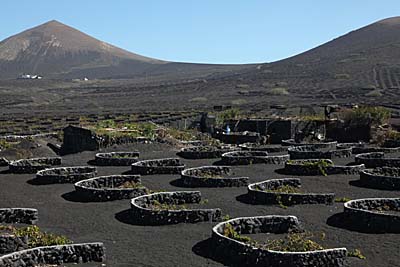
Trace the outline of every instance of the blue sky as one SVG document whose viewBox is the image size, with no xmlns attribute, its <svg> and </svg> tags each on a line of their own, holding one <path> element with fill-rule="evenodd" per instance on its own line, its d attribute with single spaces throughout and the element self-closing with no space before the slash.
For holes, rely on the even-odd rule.
<svg viewBox="0 0 400 267">
<path fill-rule="evenodd" d="M 171 61 L 219 63 L 238 63 L 271 62 L 291 56 L 307 50 L 353 30 L 384 18 L 400 15 L 400 5 L 398 0 L 337 0 L 333 1 L 311 0 L 167 0 L 116 0 L 112 1 L 92 0 L 39 0 L 35 1 L 19 0 L 1 0 L 2 15 L 0 19 L 0 40 L 49 20 L 55 19 L 78 29 L 92 36 L 138 54 Z"/>
</svg>

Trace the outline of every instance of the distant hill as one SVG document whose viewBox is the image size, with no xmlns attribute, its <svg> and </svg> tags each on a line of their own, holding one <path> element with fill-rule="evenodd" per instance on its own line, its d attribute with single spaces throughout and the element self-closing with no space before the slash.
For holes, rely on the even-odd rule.
<svg viewBox="0 0 400 267">
<path fill-rule="evenodd" d="M 393 90 L 400 88 L 400 17 L 393 17 L 373 23 L 367 26 L 351 32 L 315 48 L 295 56 L 279 61 L 265 64 L 260 68 L 240 77 L 254 84 L 260 85 L 264 82 L 279 83 L 285 83 L 298 93 L 316 93 L 318 88 L 322 90 L 353 89 L 352 93 L 368 94 L 368 89 L 377 89 L 376 94 L 393 94 Z M 338 97 L 347 96 L 339 93 Z M 358 88 L 366 90 L 358 92 Z"/>
<path fill-rule="evenodd" d="M 41 75 L 47 78 L 56 78 L 61 79 L 90 77 L 88 78 L 121 78 L 150 75 L 168 75 L 172 77 L 182 74 L 189 74 L 187 77 L 207 74 L 222 70 L 236 68 L 236 66 L 197 64 L 173 63 L 146 57 L 132 53 L 96 39 L 73 28 L 53 20 L 10 37 L 0 42 L 0 79 L 13 79 L 24 73 Z"/>
<path fill-rule="evenodd" d="M 9 38 L 0 43 L 0 78 L 12 78 L 0 80 L 0 111 L 11 112 L 23 112 L 27 110 L 67 112 L 73 110 L 77 112 L 97 112 L 101 110 L 109 111 L 187 109 L 210 110 L 217 105 L 231 106 L 246 110 L 263 111 L 278 114 L 287 107 L 297 115 L 300 111 L 296 109 L 301 106 L 314 107 L 330 104 L 378 104 L 396 108 L 400 117 L 400 53 L 400 16 L 379 21 L 349 33 L 301 54 L 276 62 L 252 65 L 222 65 L 166 62 L 140 56 L 103 43 L 58 22 L 51 22 Z M 22 72 L 30 72 L 43 75 L 47 78 L 65 79 L 64 81 L 48 79 L 40 81 L 14 80 Z M 80 82 L 67 80 L 71 78 L 80 78 L 85 77 L 103 79 Z"/>
</svg>

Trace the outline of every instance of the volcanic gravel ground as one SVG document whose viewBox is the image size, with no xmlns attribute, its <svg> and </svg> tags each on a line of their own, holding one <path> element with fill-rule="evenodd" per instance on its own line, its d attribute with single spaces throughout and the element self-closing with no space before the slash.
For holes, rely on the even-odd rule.
<svg viewBox="0 0 400 267">
<path fill-rule="evenodd" d="M 8 174 L 4 166 L 0 171 L 0 207 L 30 207 L 39 209 L 39 226 L 46 231 L 65 235 L 76 242 L 90 242 L 99 241 L 105 243 L 107 256 L 106 266 L 222 266 L 223 264 L 207 257 L 207 241 L 211 235 L 211 230 L 215 223 L 182 224 L 165 226 L 142 226 L 132 225 L 127 215 L 130 208 L 130 200 L 124 200 L 100 203 L 90 203 L 80 202 L 73 193 L 74 189 L 73 184 L 35 185 L 28 183 L 35 175 L 28 174 L 24 175 Z M 297 216 L 309 232 L 326 232 L 324 244 L 329 247 L 345 247 L 349 249 L 359 248 L 368 259 L 362 260 L 354 258 L 349 259 L 350 266 L 363 267 L 381 267 L 400 266 L 400 234 L 369 234 L 352 231 L 337 227 L 334 223 L 327 224 L 328 218 L 343 211 L 343 203 L 337 203 L 331 206 L 321 205 L 301 205 L 289 207 L 285 209 L 276 206 L 254 205 L 246 204 L 242 200 L 247 191 L 246 187 L 239 188 L 199 188 L 204 199 L 208 199 L 207 207 L 218 207 L 231 217 L 279 214 Z M 301 177 L 303 188 L 308 192 L 335 192 L 337 197 L 359 198 L 370 197 L 399 197 L 399 192 L 368 189 L 350 185 L 349 181 L 358 180 L 358 175 L 334 175 L 330 176 L 311 176 Z M 110 148 L 105 151 L 137 150 L 141 152 L 141 159 L 173 157 L 177 151 L 165 144 L 138 144 Z M 274 172 L 284 166 L 255 164 L 247 166 L 234 167 L 235 174 L 249 176 L 251 182 L 261 181 L 266 179 L 288 177 Z M 150 189 L 171 191 L 182 190 L 198 190 L 193 188 L 187 189 L 174 186 L 174 181 L 181 175 L 152 175 L 142 177 L 143 184 Z M 94 158 L 95 152 L 84 152 L 63 157 L 63 166 L 84 165 Z M 98 167 L 99 175 L 119 174 L 129 171 L 130 167 Z M 217 160 L 181 160 L 191 167 L 211 164 Z M 337 160 L 342 164 L 352 162 L 353 158 Z M 83 266 L 102 266 L 97 263 L 90 263 Z"/>
</svg>

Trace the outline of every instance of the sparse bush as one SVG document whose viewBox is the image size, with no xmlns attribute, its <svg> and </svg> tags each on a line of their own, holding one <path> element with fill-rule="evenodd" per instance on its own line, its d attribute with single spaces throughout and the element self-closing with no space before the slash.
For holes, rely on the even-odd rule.
<svg viewBox="0 0 400 267">
<path fill-rule="evenodd" d="M 216 123 L 219 125 L 221 125 L 227 120 L 239 119 L 241 115 L 241 111 L 239 109 L 235 108 L 231 108 L 221 112 L 217 113 L 216 118 Z"/>
<path fill-rule="evenodd" d="M 333 163 L 324 159 L 319 159 L 321 160 L 311 161 L 306 161 L 302 163 L 303 166 L 307 166 L 313 168 L 319 169 L 319 171 L 323 176 L 327 176 L 326 170 L 327 168 L 333 166 Z M 292 160 L 288 160 L 287 163 L 289 164 L 291 164 L 296 163 Z"/>
<path fill-rule="evenodd" d="M 350 201 L 351 201 L 351 199 L 347 197 L 343 197 L 339 198 L 335 198 L 335 200 L 334 201 L 338 203 L 344 203 Z"/>
<path fill-rule="evenodd" d="M 360 107 L 345 111 L 340 114 L 343 118 L 346 123 L 350 125 L 359 125 L 376 124 L 380 125 L 386 123 L 389 118 L 390 118 L 391 114 L 389 110 L 383 107 L 363 106 L 365 107 Z"/>
<path fill-rule="evenodd" d="M 277 88 L 273 88 L 269 90 L 269 94 L 274 95 L 289 95 L 289 93 L 286 88 L 282 87 L 275 87 Z"/>
<path fill-rule="evenodd" d="M 143 188 L 145 187 L 139 182 L 129 181 L 127 181 L 125 182 L 116 188 L 126 189 L 130 189 Z"/>
<path fill-rule="evenodd" d="M 93 130 L 98 135 L 103 136 L 107 136 L 111 138 L 126 136 L 133 137 L 145 137 L 153 139 L 156 133 L 156 125 L 147 122 L 139 123 L 118 123 L 113 120 L 103 120 L 96 123 L 98 124 L 87 126 L 88 128 Z"/>
<path fill-rule="evenodd" d="M 315 238 L 313 234 L 309 232 L 305 232 L 303 233 L 290 233 L 281 239 L 268 240 L 264 245 L 260 245 L 261 248 L 269 250 L 288 252 L 303 252 L 321 250 L 325 248 L 311 239 Z M 325 237 L 324 233 L 321 234 L 321 240 Z"/>
<path fill-rule="evenodd" d="M 150 204 L 152 209 L 160 211 L 163 210 L 182 210 L 187 209 L 187 206 L 183 204 L 165 203 L 160 203 L 160 202 L 156 200 L 152 200 Z"/>
<path fill-rule="evenodd" d="M 225 224 L 223 232 L 224 236 L 230 238 L 237 240 L 237 241 L 246 243 L 251 241 L 251 238 L 247 236 L 240 235 L 239 233 L 234 230 L 233 226 L 229 223 Z"/>
<path fill-rule="evenodd" d="M 10 232 L 19 237 L 27 237 L 28 243 L 29 248 L 33 248 L 41 246 L 63 245 L 73 243 L 66 237 L 61 235 L 57 235 L 51 234 L 45 232 L 41 232 L 38 226 L 34 225 L 33 226 L 29 226 L 21 228 L 16 228 L 12 226 L 0 226 L 0 230 L 6 230 Z"/>
<path fill-rule="evenodd" d="M 325 248 L 312 239 L 316 239 L 314 235 L 310 232 L 296 233 L 289 233 L 284 237 L 280 239 L 267 240 L 265 243 L 261 244 L 247 236 L 242 235 L 235 231 L 233 227 L 230 223 L 226 223 L 223 233 L 226 237 L 234 239 L 240 242 L 243 242 L 248 244 L 262 249 L 269 250 L 287 252 L 306 252 L 311 251 L 322 250 Z M 325 233 L 321 233 L 319 238 L 323 241 L 325 237 Z"/>
<path fill-rule="evenodd" d="M 164 129 L 163 129 L 158 132 L 158 136 L 162 138 L 166 137 L 170 137 L 181 141 L 192 141 L 197 139 L 196 134 L 194 131 L 190 130 L 180 130 L 173 128 L 166 128 Z"/>
<path fill-rule="evenodd" d="M 349 74 L 345 74 L 344 73 L 340 74 L 336 74 L 335 73 L 334 78 L 340 80 L 346 79 L 350 79 L 350 75 Z"/>
<path fill-rule="evenodd" d="M 247 84 L 237 84 L 236 86 L 237 88 L 246 89 L 251 87 Z"/>
<path fill-rule="evenodd" d="M 12 144 L 4 139 L 0 139 L 0 149 L 7 149 L 11 147 L 12 145 Z"/>
<path fill-rule="evenodd" d="M 190 99 L 189 102 L 206 102 L 209 100 L 205 97 L 197 97 Z"/>
<path fill-rule="evenodd" d="M 222 218 L 222 221 L 226 221 L 231 219 L 230 215 L 229 214 L 225 214 Z"/>
<path fill-rule="evenodd" d="M 263 189 L 257 186 L 257 190 L 266 191 L 266 192 L 281 193 L 301 193 L 301 192 L 300 188 L 294 186 L 288 185 L 282 185 L 278 187 L 273 189 Z"/>
<path fill-rule="evenodd" d="M 325 121 L 325 115 L 323 114 L 317 114 L 313 115 L 303 115 L 298 118 L 302 121 Z"/>
<path fill-rule="evenodd" d="M 236 100 L 232 100 L 231 103 L 233 105 L 243 105 L 247 103 L 248 102 L 244 99 L 234 99 Z"/>
<path fill-rule="evenodd" d="M 352 250 L 354 251 L 348 251 L 347 256 L 350 257 L 355 257 L 360 259 L 364 259 L 363 260 L 367 258 L 362 254 L 361 250 L 357 249 Z"/>
<path fill-rule="evenodd" d="M 380 90 L 374 90 L 368 93 L 364 95 L 366 96 L 369 97 L 379 97 L 383 96 L 383 95 Z"/>
<path fill-rule="evenodd" d="M 398 140 L 400 140 L 400 132 L 392 130 L 391 130 L 387 132 L 387 139 Z"/>
</svg>

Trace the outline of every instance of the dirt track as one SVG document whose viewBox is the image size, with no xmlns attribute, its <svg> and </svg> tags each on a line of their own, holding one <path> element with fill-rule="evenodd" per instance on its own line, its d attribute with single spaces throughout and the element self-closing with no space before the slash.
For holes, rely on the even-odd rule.
<svg viewBox="0 0 400 267">
<path fill-rule="evenodd" d="M 28 183 L 35 175 L 21 175 L 7 174 L 5 166 L 0 174 L 0 207 L 31 207 L 39 209 L 40 217 L 38 225 L 47 231 L 66 235 L 76 242 L 100 241 L 105 243 L 107 251 L 106 266 L 222 266 L 220 262 L 207 258 L 207 240 L 211 235 L 211 229 L 214 223 L 184 224 L 168 226 L 143 226 L 131 225 L 126 215 L 131 201 L 125 200 L 102 203 L 82 203 L 73 195 L 73 185 L 35 185 Z M 400 266 L 399 254 L 400 248 L 400 235 L 392 234 L 368 234 L 351 231 L 327 224 L 327 219 L 343 211 L 342 204 L 338 203 L 332 206 L 318 205 L 301 205 L 283 209 L 277 206 L 250 205 L 240 201 L 242 195 L 248 190 L 244 188 L 201 188 L 202 196 L 210 201 L 205 206 L 222 208 L 224 214 L 228 214 L 232 217 L 274 214 L 296 215 L 302 222 L 307 230 L 314 232 L 326 232 L 325 246 L 334 247 L 360 248 L 367 260 L 350 259 L 350 266 L 365 267 L 389 267 Z M 399 197 L 398 192 L 367 189 L 349 185 L 349 181 L 357 180 L 359 176 L 342 176 L 337 175 L 325 177 L 301 177 L 304 190 L 311 192 L 335 192 L 338 197 L 360 198 L 365 197 Z M 280 167 L 275 165 L 252 165 L 234 168 L 236 173 L 249 176 L 252 182 L 278 177 L 286 177 L 275 172 Z M 141 144 L 117 148 L 117 150 L 139 150 L 143 159 L 174 156 L 176 152 L 166 145 L 158 144 Z M 174 187 L 171 183 L 180 175 L 161 175 L 159 176 L 145 176 L 141 179 L 147 187 L 154 190 L 197 190 Z M 63 166 L 84 165 L 94 157 L 95 152 L 86 152 L 63 157 Z M 130 167 L 99 167 L 99 175 L 118 174 L 128 171 Z M 216 160 L 185 160 L 188 167 L 212 164 Z M 85 266 L 100 266 L 99 263 Z M 350 159 L 342 162 L 350 162 Z"/>
</svg>

